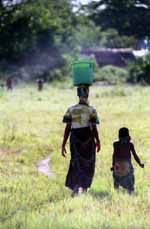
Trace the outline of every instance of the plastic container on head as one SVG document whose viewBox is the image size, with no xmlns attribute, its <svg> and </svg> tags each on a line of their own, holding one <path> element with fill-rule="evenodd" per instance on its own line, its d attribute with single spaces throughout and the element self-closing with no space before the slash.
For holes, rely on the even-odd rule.
<svg viewBox="0 0 150 229">
<path fill-rule="evenodd" d="M 73 82 L 74 86 L 85 85 L 91 85 L 93 82 L 93 63 L 89 61 L 85 61 L 87 60 L 83 61 L 78 61 L 73 63 L 72 66 L 72 74 Z"/>
</svg>

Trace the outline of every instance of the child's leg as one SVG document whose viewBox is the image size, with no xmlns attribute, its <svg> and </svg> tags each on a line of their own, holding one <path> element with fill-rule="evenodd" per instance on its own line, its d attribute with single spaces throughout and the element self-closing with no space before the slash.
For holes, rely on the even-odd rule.
<svg viewBox="0 0 150 229">
<path fill-rule="evenodd" d="M 135 180 L 134 175 L 133 173 L 130 177 L 128 187 L 128 193 L 131 194 L 134 192 L 134 182 Z"/>
<path fill-rule="evenodd" d="M 115 182 L 114 183 L 114 189 L 119 189 L 119 183 Z"/>
<path fill-rule="evenodd" d="M 114 189 L 119 189 L 119 183 L 116 178 L 116 177 L 113 176 L 114 185 Z"/>
</svg>

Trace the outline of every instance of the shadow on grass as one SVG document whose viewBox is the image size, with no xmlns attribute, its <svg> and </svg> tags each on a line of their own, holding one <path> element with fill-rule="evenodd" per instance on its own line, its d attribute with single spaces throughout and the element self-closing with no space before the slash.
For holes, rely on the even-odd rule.
<svg viewBox="0 0 150 229">
<path fill-rule="evenodd" d="M 98 192 L 93 190 L 90 190 L 89 193 L 90 195 L 97 199 L 105 199 L 103 198 L 111 199 L 111 193 L 107 191 L 102 191 Z"/>
</svg>

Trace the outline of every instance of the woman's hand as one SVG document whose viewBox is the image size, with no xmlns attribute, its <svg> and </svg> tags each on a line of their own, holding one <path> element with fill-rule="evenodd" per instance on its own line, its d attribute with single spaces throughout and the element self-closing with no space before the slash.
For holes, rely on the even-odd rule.
<svg viewBox="0 0 150 229">
<path fill-rule="evenodd" d="M 98 153 L 101 149 L 101 146 L 100 141 L 98 141 L 96 143 L 96 147 Z"/>
<path fill-rule="evenodd" d="M 62 148 L 61 153 L 63 157 L 66 157 L 67 152 L 65 146 L 62 146 Z"/>
<path fill-rule="evenodd" d="M 69 123 L 70 124 L 66 124 L 65 131 L 64 132 L 64 136 L 63 140 L 62 145 L 61 153 L 63 157 L 66 157 L 67 152 L 65 146 L 67 142 L 71 129 L 71 124 Z"/>
<path fill-rule="evenodd" d="M 144 164 L 142 163 L 139 164 L 141 168 L 144 168 Z"/>
</svg>

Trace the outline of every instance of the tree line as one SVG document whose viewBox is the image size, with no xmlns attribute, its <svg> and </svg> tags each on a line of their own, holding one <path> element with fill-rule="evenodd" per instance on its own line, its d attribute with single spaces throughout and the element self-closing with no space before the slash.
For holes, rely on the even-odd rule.
<svg viewBox="0 0 150 229">
<path fill-rule="evenodd" d="M 43 53 L 47 53 L 47 55 L 55 55 L 57 60 L 53 70 L 58 73 L 56 70 L 62 68 L 66 75 L 67 64 L 80 51 L 81 47 L 95 47 L 99 46 L 104 47 L 135 47 L 135 39 L 142 39 L 146 36 L 150 36 L 150 29 L 149 25 L 150 17 L 150 4 L 149 0 L 109 0 L 91 1 L 89 4 L 82 6 L 75 11 L 74 7 L 75 1 L 71 0 L 20 0 L 16 1 L 10 0 L 0 0 L 0 62 L 11 63 L 19 65 L 23 65 L 26 60 L 32 59 L 33 56 L 39 56 Z M 64 70 L 65 65 L 66 67 L 65 72 Z"/>
</svg>

